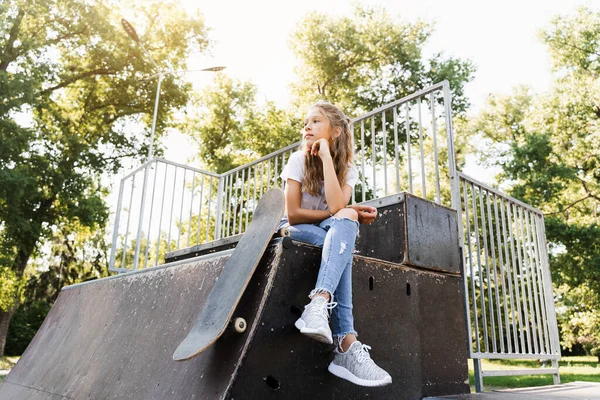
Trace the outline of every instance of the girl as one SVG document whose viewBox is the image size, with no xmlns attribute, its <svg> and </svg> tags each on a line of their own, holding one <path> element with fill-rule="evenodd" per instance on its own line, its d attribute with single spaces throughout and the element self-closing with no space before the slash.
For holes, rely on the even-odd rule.
<svg viewBox="0 0 600 400">
<path fill-rule="evenodd" d="M 334 359 L 327 369 L 335 375 L 362 386 L 382 386 L 391 383 L 390 375 L 374 363 L 368 352 L 370 347 L 359 342 L 353 325 L 352 302 L 352 267 L 353 251 L 359 223 L 371 223 L 376 219 L 377 211 L 374 207 L 357 205 L 347 206 L 358 177 L 357 169 L 352 165 L 353 157 L 352 137 L 348 118 L 336 106 L 320 100 L 312 106 L 306 116 L 302 132 L 304 141 L 301 150 L 292 154 L 280 177 L 287 182 L 285 193 L 286 213 L 278 229 L 288 228 L 291 238 L 323 247 L 323 255 L 316 285 L 309 295 L 310 301 L 295 325 L 302 333 L 316 340 L 330 344 L 335 343 Z M 333 335 L 329 325 L 330 310 L 332 319 Z"/>
</svg>

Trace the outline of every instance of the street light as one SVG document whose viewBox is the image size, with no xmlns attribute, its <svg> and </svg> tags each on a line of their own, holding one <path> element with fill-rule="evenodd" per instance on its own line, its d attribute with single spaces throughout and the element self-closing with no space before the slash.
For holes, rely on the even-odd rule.
<svg viewBox="0 0 600 400">
<path fill-rule="evenodd" d="M 145 79 L 146 80 L 158 77 L 157 89 L 155 102 L 148 157 L 144 171 L 144 173 L 138 230 L 136 238 L 136 249 L 134 259 L 134 268 L 137 268 L 139 256 L 145 203 L 148 177 L 149 166 L 153 156 L 153 145 L 155 133 L 158 107 L 160 95 L 160 90 L 163 78 L 167 75 L 172 74 L 200 71 L 212 72 L 224 70 L 225 66 L 218 66 L 195 70 L 183 70 L 179 71 L 167 70 L 161 70 L 158 65 L 144 46 L 140 40 L 134 28 L 129 22 L 122 18 L 121 23 L 126 32 L 142 49 L 148 58 L 152 63 L 158 72 L 155 74 Z M 115 236 L 112 237 L 115 243 L 117 231 L 115 231 Z"/>
<path fill-rule="evenodd" d="M 158 65 L 144 46 L 140 40 L 133 26 L 126 20 L 122 17 L 121 24 L 126 32 L 142 49 L 147 57 L 158 71 L 156 74 L 144 79 L 145 80 L 149 80 L 158 77 L 157 89 L 154 110 L 149 149 L 148 154 L 148 162 L 153 158 L 153 145 L 155 133 L 161 85 L 164 77 L 171 74 L 174 75 L 179 73 L 198 72 L 214 72 L 224 70 L 226 66 L 216 66 L 202 69 L 190 70 L 181 70 L 177 71 L 169 70 L 161 70 Z"/>
</svg>

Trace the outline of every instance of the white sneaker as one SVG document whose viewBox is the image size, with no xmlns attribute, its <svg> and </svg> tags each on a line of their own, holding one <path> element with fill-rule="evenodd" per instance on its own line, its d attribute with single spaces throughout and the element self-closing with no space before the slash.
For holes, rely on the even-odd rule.
<svg viewBox="0 0 600 400">
<path fill-rule="evenodd" d="M 333 309 L 338 304 L 331 302 L 327 303 L 327 299 L 321 296 L 315 296 L 309 304 L 305 306 L 305 309 L 300 318 L 295 322 L 295 326 L 304 334 L 318 341 L 329 344 L 333 344 L 332 333 L 329 324 L 329 310 Z"/>
<path fill-rule="evenodd" d="M 362 344 L 359 341 L 355 341 L 346 352 L 342 352 L 336 347 L 334 359 L 328 367 L 329 372 L 343 379 L 345 379 L 357 385 L 373 387 L 376 386 L 384 386 L 392 383 L 392 377 L 384 370 L 375 364 L 375 363 L 370 357 L 368 351 L 372 347 Z"/>
</svg>

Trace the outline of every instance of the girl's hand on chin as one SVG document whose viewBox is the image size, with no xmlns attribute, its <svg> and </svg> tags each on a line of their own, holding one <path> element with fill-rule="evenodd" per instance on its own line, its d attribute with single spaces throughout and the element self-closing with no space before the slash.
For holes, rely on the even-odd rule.
<svg viewBox="0 0 600 400">
<path fill-rule="evenodd" d="M 318 156 L 322 159 L 325 157 L 332 155 L 330 153 L 329 144 L 327 140 L 322 138 L 314 142 L 311 147 L 309 151 L 309 154 L 313 156 Z"/>
</svg>

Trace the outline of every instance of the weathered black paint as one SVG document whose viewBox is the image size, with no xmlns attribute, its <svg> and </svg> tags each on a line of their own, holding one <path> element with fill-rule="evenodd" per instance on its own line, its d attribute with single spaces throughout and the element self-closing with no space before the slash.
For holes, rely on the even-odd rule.
<svg viewBox="0 0 600 400">
<path fill-rule="evenodd" d="M 431 395 L 468 393 L 467 374 L 467 342 L 464 327 L 464 307 L 462 297 L 462 280 L 456 276 L 417 269 L 363 257 L 355 256 L 353 277 L 355 326 L 359 333 L 359 339 L 372 346 L 372 357 L 393 376 L 393 384 L 382 388 L 361 388 L 327 373 L 327 366 L 333 357 L 332 347 L 300 335 L 293 325 L 299 312 L 308 301 L 307 295 L 314 286 L 320 261 L 320 249 L 295 241 L 296 247 L 282 252 L 281 260 L 274 272 L 272 289 L 259 325 L 243 365 L 228 397 L 232 399 L 301 399 L 312 398 L 345 399 L 373 398 L 378 399 L 417 399 Z M 276 390 L 267 383 L 278 381 Z M 411 286 L 411 294 L 407 295 L 406 284 Z"/>
<path fill-rule="evenodd" d="M 358 254 L 400 264 L 460 274 L 460 263 L 457 218 L 455 211 L 407 193 L 397 195 L 398 199 L 394 204 L 378 207 L 378 217 L 375 222 L 369 225 L 361 225 L 359 235 L 355 247 Z"/>
<path fill-rule="evenodd" d="M 458 239 L 457 215 L 455 211 L 407 193 L 396 195 L 393 203 L 379 206 L 376 201 L 372 204 L 378 208 L 378 218 L 370 225 L 361 225 L 359 235 L 355 247 L 357 254 L 405 265 L 457 274 L 461 272 Z M 175 251 L 166 255 L 166 263 L 215 252 L 235 247 L 240 238 L 239 236 L 228 238 Z M 385 199 L 380 201 L 385 204 Z"/>
</svg>

